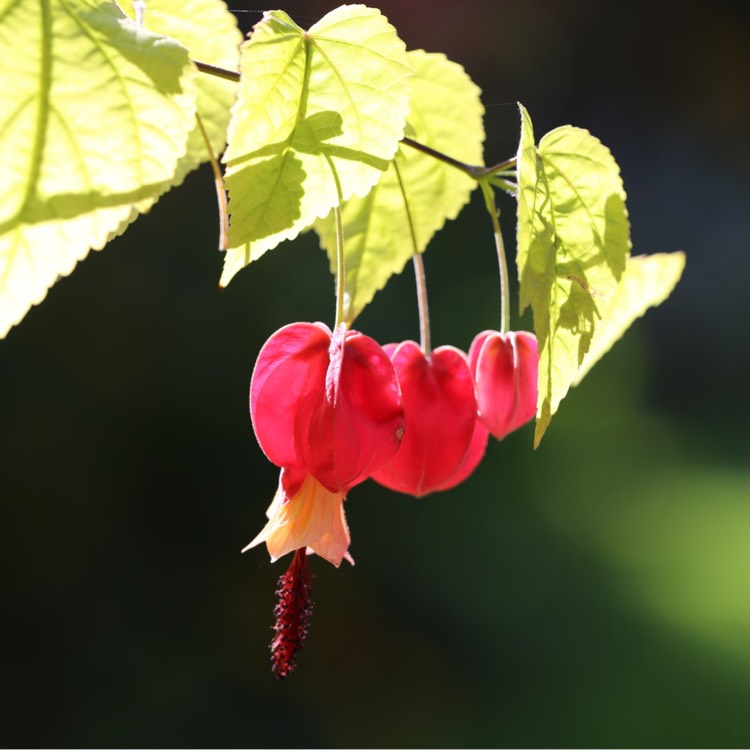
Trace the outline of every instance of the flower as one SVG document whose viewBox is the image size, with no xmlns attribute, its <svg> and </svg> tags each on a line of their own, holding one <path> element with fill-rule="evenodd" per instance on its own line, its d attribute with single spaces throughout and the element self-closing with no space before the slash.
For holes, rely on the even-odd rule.
<svg viewBox="0 0 750 750">
<path fill-rule="evenodd" d="M 333 493 L 310 474 L 305 477 L 294 494 L 290 496 L 284 490 L 283 469 L 277 492 L 267 511 L 268 522 L 259 534 L 244 548 L 243 552 L 265 541 L 272 562 L 293 551 L 305 547 L 339 567 L 343 558 L 353 562 L 348 554 L 350 536 L 343 508 L 345 496 L 343 492 Z"/>
<path fill-rule="evenodd" d="M 501 439 L 533 418 L 536 412 L 538 367 L 538 343 L 534 334 L 521 331 L 502 334 L 495 331 L 484 331 L 475 337 L 469 350 L 469 358 L 476 385 L 477 402 L 479 419 L 495 438 Z"/>
<path fill-rule="evenodd" d="M 250 410 L 256 437 L 266 456 L 282 469 L 277 493 L 267 513 L 270 521 L 248 548 L 265 541 L 272 559 L 306 546 L 338 566 L 343 558 L 348 557 L 349 536 L 342 504 L 349 489 L 364 480 L 397 452 L 404 427 L 402 399 L 394 369 L 386 353 L 374 340 L 341 324 L 333 333 L 322 323 L 293 323 L 274 333 L 262 348 L 255 366 L 250 387 Z"/>
<path fill-rule="evenodd" d="M 439 347 L 427 357 L 414 341 L 406 341 L 398 345 L 391 344 L 384 347 L 392 359 L 403 395 L 406 428 L 400 449 L 390 461 L 371 475 L 374 480 L 391 489 L 420 497 L 435 491 L 449 489 L 464 480 L 476 467 L 484 454 L 488 437 L 487 429 L 478 422 L 473 377 L 465 354 L 452 346 Z"/>
</svg>

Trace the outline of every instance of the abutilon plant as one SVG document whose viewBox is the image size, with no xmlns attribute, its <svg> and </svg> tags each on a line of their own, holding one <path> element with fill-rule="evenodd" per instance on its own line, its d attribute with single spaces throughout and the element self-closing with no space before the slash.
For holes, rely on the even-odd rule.
<svg viewBox="0 0 750 750">
<path fill-rule="evenodd" d="M 268 458 L 281 468 L 278 490 L 268 510 L 268 523 L 245 550 L 265 541 L 272 561 L 294 551 L 293 563 L 279 582 L 275 632 L 271 647 L 273 668 L 280 678 L 294 671 L 296 654 L 305 643 L 312 607 L 312 578 L 305 555 L 309 549 L 338 567 L 345 558 L 353 562 L 348 552 L 350 537 L 343 506 L 347 492 L 396 454 L 404 431 L 402 398 L 394 369 L 385 351 L 372 339 L 341 324 L 332 333 L 323 323 L 293 323 L 274 333 L 262 348 L 255 365 L 250 388 L 250 412 L 257 440 Z"/>
<path fill-rule="evenodd" d="M 639 315 L 668 298 L 686 262 L 682 252 L 631 257 L 629 222 L 620 170 L 608 148 L 586 130 L 565 124 L 536 140 L 529 112 L 519 103 L 520 131 L 517 153 L 488 167 L 484 162 L 484 111 L 479 90 L 462 68 L 439 53 L 408 49 L 384 15 L 363 5 L 341 5 L 304 31 L 282 10 L 266 12 L 245 42 L 223 0 L 118 0 L 66 0 L 65 4 L 18 0 L 7 5 L 0 28 L 0 60 L 18 60 L 21 74 L 0 96 L 0 147 L 4 201 L 0 201 L 0 338 L 45 296 L 47 289 L 92 249 L 100 249 L 201 163 L 210 162 L 217 190 L 224 266 L 218 285 L 226 286 L 241 269 L 311 227 L 318 234 L 335 278 L 335 324 L 297 322 L 280 328 L 261 348 L 250 383 L 250 415 L 259 446 L 281 473 L 265 526 L 247 548 L 265 543 L 273 561 L 293 552 L 291 567 L 280 577 L 271 652 L 273 670 L 280 678 L 291 674 L 308 632 L 312 608 L 311 552 L 338 566 L 351 555 L 344 505 L 349 491 L 369 478 L 397 491 L 419 497 L 457 486 L 479 466 L 491 434 L 500 440 L 535 418 L 534 447 L 538 446 L 562 400 Z M 422 256 L 435 233 L 457 216 L 479 186 L 491 221 L 500 274 L 500 326 L 475 335 L 468 354 L 448 344 L 432 350 Z M 383 346 L 351 327 L 359 313 L 410 259 L 415 260 L 421 341 Z M 531 307 L 534 331 L 511 330 L 509 274 L 494 194 L 500 189 L 515 198 L 519 314 Z"/>
</svg>

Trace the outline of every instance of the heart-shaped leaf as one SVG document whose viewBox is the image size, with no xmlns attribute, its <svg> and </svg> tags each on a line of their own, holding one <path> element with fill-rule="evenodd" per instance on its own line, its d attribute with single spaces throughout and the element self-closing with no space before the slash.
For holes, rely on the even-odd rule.
<svg viewBox="0 0 750 750">
<path fill-rule="evenodd" d="M 222 285 L 226 285 L 237 271 L 284 240 L 290 239 L 352 195 L 366 195 L 393 158 L 403 133 L 409 105 L 409 79 L 413 73 L 402 41 L 379 11 L 360 5 L 338 7 L 305 32 L 280 10 L 266 13 L 242 48 L 240 89 L 229 130 L 229 144 L 223 160 L 227 163 L 225 183 L 229 193 L 230 229 Z"/>
<path fill-rule="evenodd" d="M 624 191 L 616 162 L 607 148 L 587 131 L 569 126 L 558 128 L 544 136 L 537 148 L 530 116 L 520 104 L 522 124 L 517 163 L 518 193 L 517 262 L 520 284 L 521 310 L 530 304 L 534 314 L 534 325 L 539 344 L 539 394 L 535 440 L 538 444 L 560 402 L 577 376 L 598 325 L 617 289 L 630 251 L 629 227 Z"/>
</svg>

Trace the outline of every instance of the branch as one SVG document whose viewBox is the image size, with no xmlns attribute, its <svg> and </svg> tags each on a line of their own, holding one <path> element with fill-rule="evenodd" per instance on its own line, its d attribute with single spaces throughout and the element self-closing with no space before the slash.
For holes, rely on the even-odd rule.
<svg viewBox="0 0 750 750">
<path fill-rule="evenodd" d="M 402 143 L 460 170 L 474 179 L 479 180 L 484 177 L 511 169 L 516 164 L 516 156 L 489 167 L 469 165 L 410 138 L 404 136 Z M 198 61 L 193 59 L 194 64 L 201 72 L 230 81 L 239 82 L 241 73 Z"/>
</svg>

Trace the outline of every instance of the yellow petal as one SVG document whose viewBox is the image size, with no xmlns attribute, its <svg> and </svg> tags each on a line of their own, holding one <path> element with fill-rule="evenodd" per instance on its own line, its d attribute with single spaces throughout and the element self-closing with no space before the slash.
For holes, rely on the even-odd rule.
<svg viewBox="0 0 750 750">
<path fill-rule="evenodd" d="M 294 496 L 287 498 L 280 482 L 274 498 L 267 512 L 269 520 L 265 527 L 243 551 L 265 542 L 273 562 L 289 552 L 301 548 L 308 547 L 337 567 L 344 557 L 350 559 L 347 553 L 350 542 L 350 537 L 343 510 L 344 493 L 332 493 L 312 476 L 308 475 Z"/>
<path fill-rule="evenodd" d="M 344 512 L 343 496 L 339 505 L 338 516 L 329 530 L 313 543 L 308 544 L 308 548 L 320 556 L 332 563 L 337 567 L 340 565 L 342 557 L 354 566 L 354 561 L 347 551 L 350 543 L 350 535 Z"/>
</svg>

